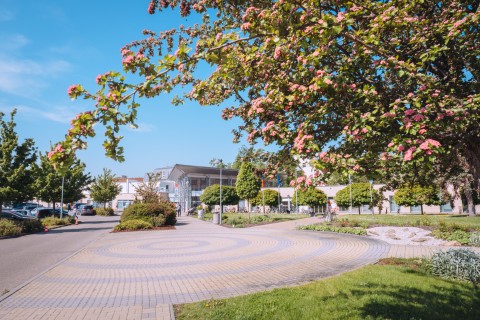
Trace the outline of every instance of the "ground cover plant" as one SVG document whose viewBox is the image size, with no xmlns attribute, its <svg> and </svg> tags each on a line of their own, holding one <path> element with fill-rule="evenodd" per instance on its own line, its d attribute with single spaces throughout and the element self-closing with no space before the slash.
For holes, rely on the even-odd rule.
<svg viewBox="0 0 480 320">
<path fill-rule="evenodd" d="M 286 319 L 455 319 L 480 319 L 480 295 L 473 285 L 467 282 L 443 279 L 432 275 L 425 261 L 418 259 L 387 259 L 375 265 L 371 265 L 334 277 L 291 288 L 284 288 L 227 299 L 203 301 L 195 303 L 175 306 L 175 318 L 179 320 L 194 319 Z"/>
<path fill-rule="evenodd" d="M 257 225 L 262 224 L 278 222 L 295 220 L 305 218 L 307 217 L 307 215 L 299 214 L 250 214 L 250 216 L 243 213 L 222 213 L 222 224 L 225 226 L 240 228 L 248 227 Z M 213 213 L 206 213 L 201 219 L 205 221 L 213 221 Z"/>
<path fill-rule="evenodd" d="M 113 216 L 114 214 L 114 210 L 111 208 L 96 208 L 95 210 L 97 215 L 104 216 Z"/>
<path fill-rule="evenodd" d="M 366 235 L 366 228 L 380 226 L 413 226 L 426 228 L 432 230 L 432 236 L 441 239 L 449 241 L 456 241 L 463 245 L 480 246 L 480 238 L 479 234 L 480 228 L 480 217 L 444 215 L 349 215 L 340 218 L 335 221 L 327 223 L 327 222 L 298 227 L 298 229 L 303 230 L 327 231 L 362 235 Z"/>
</svg>

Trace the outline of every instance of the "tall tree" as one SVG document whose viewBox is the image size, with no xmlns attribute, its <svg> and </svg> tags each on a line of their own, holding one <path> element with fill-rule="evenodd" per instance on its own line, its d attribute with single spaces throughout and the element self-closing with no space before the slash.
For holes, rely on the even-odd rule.
<svg viewBox="0 0 480 320">
<path fill-rule="evenodd" d="M 36 196 L 43 201 L 50 203 L 52 203 L 53 208 L 55 209 L 57 203 L 61 203 L 62 193 L 62 178 L 63 180 L 63 199 L 64 203 L 68 203 L 75 202 L 84 198 L 83 190 L 84 192 L 93 181 L 89 173 L 85 173 L 86 165 L 77 158 L 64 172 L 57 172 L 57 171 L 48 159 L 48 154 L 40 154 L 40 163 L 36 171 L 36 180 L 35 184 Z"/>
<path fill-rule="evenodd" d="M 213 184 L 215 185 L 208 186 L 203 192 L 200 197 L 200 200 L 207 205 L 215 205 L 220 204 L 220 184 Z M 239 202 L 239 198 L 236 191 L 235 187 L 229 186 L 222 186 L 222 205 L 237 205 Z"/>
<path fill-rule="evenodd" d="M 327 202 L 327 195 L 322 191 L 312 186 L 304 189 L 300 188 L 296 190 L 292 198 L 292 204 L 297 205 L 307 205 L 311 207 L 320 206 L 324 206 Z M 297 197 L 298 199 L 298 204 L 297 203 Z"/>
<path fill-rule="evenodd" d="M 369 204 L 372 209 L 376 203 L 382 199 L 376 189 L 371 189 L 371 185 L 368 183 L 354 183 L 349 186 L 347 186 L 343 189 L 339 190 L 335 196 L 335 200 L 337 204 L 344 207 L 349 207 L 351 203 L 353 207 L 358 207 L 358 213 L 361 214 L 360 206 Z M 350 195 L 350 188 L 351 186 L 351 198 Z"/>
<path fill-rule="evenodd" d="M 394 194 L 393 199 L 397 205 L 402 206 L 420 206 L 421 210 L 421 214 L 423 215 L 423 205 L 438 205 L 442 203 L 441 198 L 440 200 L 438 189 L 431 186 L 424 187 L 417 185 L 412 186 L 406 185 L 397 189 Z"/>
<path fill-rule="evenodd" d="M 94 182 L 90 185 L 90 194 L 94 201 L 103 203 L 105 209 L 108 202 L 113 200 L 116 196 L 120 194 L 121 190 L 121 186 L 115 182 L 115 175 L 113 175 L 111 170 L 104 168 L 102 174 L 96 177 Z"/>
<path fill-rule="evenodd" d="M 178 8 L 183 17 L 196 14 L 201 15 L 203 23 L 187 25 L 163 32 L 144 31 L 144 39 L 130 43 L 121 50 L 124 72 L 139 75 L 131 78 L 114 71 L 97 76 L 98 91 L 90 94 L 80 85 L 73 85 L 67 91 L 72 98 L 82 97 L 92 101 L 93 110 L 79 114 L 72 122 L 72 128 L 51 158 L 58 166 L 69 162 L 77 149 L 85 148 L 85 139 L 95 135 L 94 123 L 106 125 L 106 155 L 114 159 L 123 160 L 119 131 L 120 125 L 135 124 L 140 97 L 150 98 L 171 91 L 173 87 L 192 85 L 183 97 L 172 98 L 175 105 L 181 104 L 184 98 L 198 101 L 201 105 L 217 105 L 227 100 L 231 106 L 222 111 L 224 119 L 240 118 L 243 122 L 233 134 L 236 142 L 246 133 L 248 142 L 254 143 L 258 140 L 278 146 L 277 164 L 285 163 L 285 157 L 318 158 L 317 166 L 331 171 L 335 168 L 359 172 L 384 171 L 409 173 L 412 180 L 427 180 L 417 172 L 446 172 L 463 158 L 478 190 L 480 183 L 480 102 L 479 75 L 480 65 L 480 13 L 478 0 L 414 0 L 406 2 L 391 1 L 309 0 L 256 1 L 178 0 L 151 0 L 148 10 L 150 14 Z M 197 71 L 205 62 L 213 67 L 209 73 Z M 140 79 L 139 83 L 128 83 L 125 79 Z"/>
<path fill-rule="evenodd" d="M 260 190 L 261 186 L 261 181 L 255 174 L 253 165 L 249 162 L 244 162 L 241 166 L 237 177 L 236 184 L 236 190 L 238 195 L 241 199 L 245 199 L 248 201 L 251 199 L 255 198 Z M 250 202 L 249 205 L 250 208 Z"/>
<path fill-rule="evenodd" d="M 34 198 L 33 184 L 35 180 L 34 170 L 35 172 L 36 151 L 33 139 L 26 139 L 21 143 L 19 143 L 19 137 L 15 130 L 16 124 L 13 120 L 17 110 L 14 109 L 10 115 L 10 121 L 6 122 L 3 120 L 4 114 L 0 112 L 0 213 L 5 202 L 22 202 Z"/>
<path fill-rule="evenodd" d="M 136 192 L 141 198 L 143 203 L 160 203 L 161 199 L 168 200 L 168 195 L 166 199 L 165 198 L 159 190 L 161 177 L 161 173 L 159 172 L 157 173 L 147 173 L 147 178 L 141 184 L 136 187 Z"/>
<path fill-rule="evenodd" d="M 276 207 L 280 204 L 279 199 L 281 202 L 281 197 L 279 197 L 279 195 L 278 191 L 270 189 L 264 189 L 259 192 L 256 197 L 251 200 L 252 205 L 256 206 L 260 206 L 265 205 L 272 207 Z"/>
</svg>

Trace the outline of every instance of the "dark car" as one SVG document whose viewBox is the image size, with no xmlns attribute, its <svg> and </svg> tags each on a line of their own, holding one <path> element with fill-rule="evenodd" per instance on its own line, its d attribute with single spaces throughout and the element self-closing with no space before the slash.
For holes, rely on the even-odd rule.
<svg viewBox="0 0 480 320">
<path fill-rule="evenodd" d="M 55 210 L 52 208 L 38 208 L 31 211 L 32 215 L 38 219 L 42 219 L 46 217 L 52 217 L 50 216 L 60 217 L 60 213 L 59 210 Z"/>
<path fill-rule="evenodd" d="M 93 205 L 82 205 L 77 211 L 77 215 L 95 215 L 96 213 L 94 209 Z"/>
<path fill-rule="evenodd" d="M 0 218 L 4 219 L 17 220 L 24 220 L 35 219 L 32 217 L 26 216 L 14 211 L 8 210 L 3 210 L 0 214 Z"/>
</svg>

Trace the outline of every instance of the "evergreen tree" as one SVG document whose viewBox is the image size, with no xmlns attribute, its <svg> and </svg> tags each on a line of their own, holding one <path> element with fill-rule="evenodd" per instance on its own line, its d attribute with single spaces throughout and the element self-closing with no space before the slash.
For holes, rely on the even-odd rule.
<svg viewBox="0 0 480 320">
<path fill-rule="evenodd" d="M 121 188 L 115 181 L 115 175 L 112 174 L 111 170 L 104 168 L 103 170 L 103 174 L 99 175 L 95 180 L 91 186 L 91 190 L 90 194 L 94 201 L 103 203 L 105 208 L 107 202 L 111 201 L 121 192 Z"/>
<path fill-rule="evenodd" d="M 246 199 L 247 201 L 256 197 L 261 187 L 261 181 L 255 174 L 253 165 L 249 162 L 243 162 L 240 168 L 236 183 L 236 189 L 238 196 L 242 199 Z"/>
<path fill-rule="evenodd" d="M 16 123 L 13 121 L 17 110 L 12 110 L 9 123 L 3 120 L 4 114 L 0 112 L 0 212 L 1 212 L 2 204 L 6 203 L 23 202 L 32 199 L 34 194 L 33 190 L 33 186 L 35 179 L 34 171 L 36 166 L 35 162 L 37 157 L 33 139 L 25 139 L 24 143 L 19 143 L 19 137 L 15 130 Z"/>
</svg>

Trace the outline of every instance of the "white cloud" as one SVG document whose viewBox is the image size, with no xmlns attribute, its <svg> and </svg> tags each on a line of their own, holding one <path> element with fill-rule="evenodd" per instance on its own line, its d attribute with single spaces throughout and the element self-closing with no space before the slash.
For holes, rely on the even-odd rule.
<svg viewBox="0 0 480 320">
<path fill-rule="evenodd" d="M 16 58 L 0 56 L 0 92 L 2 91 L 21 96 L 31 96 L 36 94 L 42 89 L 47 87 L 48 79 L 54 78 L 61 74 L 65 73 L 71 70 L 71 65 L 67 61 L 61 60 L 56 60 L 39 62 L 27 59 L 16 59 Z"/>
<path fill-rule="evenodd" d="M 71 120 L 75 117 L 76 113 L 69 108 L 61 107 L 57 107 L 50 110 L 44 110 L 22 105 L 14 106 L 10 108 L 0 107 L 0 111 L 5 113 L 9 113 L 12 109 L 17 108 L 17 116 L 28 118 L 49 120 L 55 122 L 65 124 L 69 124 Z"/>
</svg>

